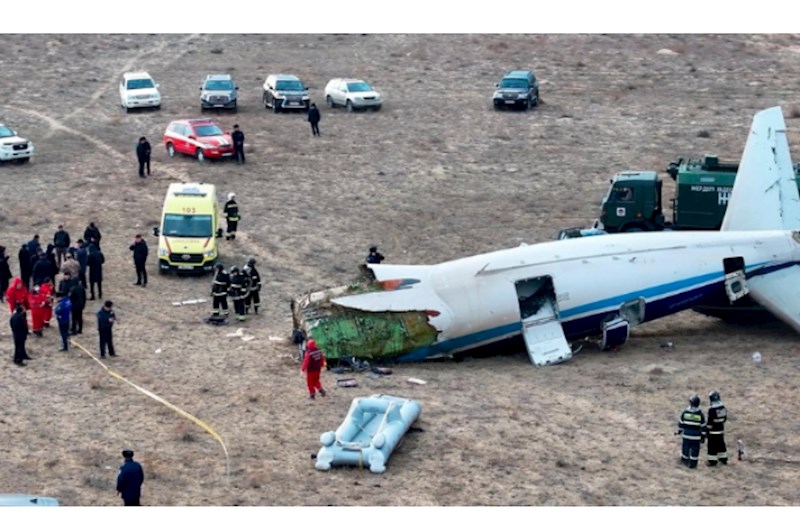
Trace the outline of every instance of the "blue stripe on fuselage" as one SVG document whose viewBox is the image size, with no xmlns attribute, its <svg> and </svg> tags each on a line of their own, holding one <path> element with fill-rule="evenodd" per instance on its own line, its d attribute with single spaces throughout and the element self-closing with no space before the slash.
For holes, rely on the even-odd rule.
<svg viewBox="0 0 800 526">
<path fill-rule="evenodd" d="M 561 312 L 562 326 L 568 340 L 598 333 L 604 318 L 618 312 L 620 304 L 631 299 L 643 297 L 646 301 L 645 314 L 645 322 L 662 317 L 706 303 L 708 298 L 720 293 L 720 287 L 724 286 L 724 272 L 715 272 L 659 285 L 594 302 Z M 419 361 L 477 347 L 521 334 L 522 324 L 521 320 L 516 322 L 447 340 L 417 349 L 396 358 L 398 362 Z M 793 262 L 772 266 L 761 263 L 746 266 L 746 277 L 771 273 L 797 264 Z M 593 311 L 592 314 L 567 320 L 568 316 Z M 686 290 L 682 289 L 705 282 L 705 285 Z M 648 297 L 663 296 L 659 299 L 648 301 Z M 670 295 L 667 293 L 681 289 L 682 292 Z"/>
</svg>

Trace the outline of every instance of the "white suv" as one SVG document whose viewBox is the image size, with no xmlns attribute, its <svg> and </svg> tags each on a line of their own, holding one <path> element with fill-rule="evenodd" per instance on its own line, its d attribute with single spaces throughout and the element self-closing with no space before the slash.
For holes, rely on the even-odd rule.
<svg viewBox="0 0 800 526">
<path fill-rule="evenodd" d="M 325 96 L 328 107 L 345 106 L 349 112 L 358 109 L 365 109 L 370 108 L 376 111 L 381 109 L 382 103 L 382 96 L 377 92 L 368 84 L 362 80 L 354 79 L 335 78 L 329 81 L 325 88 Z"/>
<path fill-rule="evenodd" d="M 122 107 L 128 112 L 132 109 L 146 107 L 160 108 L 161 102 L 161 96 L 158 90 L 159 85 L 155 83 L 150 75 L 145 72 L 129 72 L 123 74 L 119 87 L 120 99 Z"/>
<path fill-rule="evenodd" d="M 33 143 L 24 138 L 19 137 L 14 130 L 0 122 L 0 161 L 8 161 L 15 160 L 21 164 L 29 161 L 34 152 L 34 147 Z"/>
</svg>

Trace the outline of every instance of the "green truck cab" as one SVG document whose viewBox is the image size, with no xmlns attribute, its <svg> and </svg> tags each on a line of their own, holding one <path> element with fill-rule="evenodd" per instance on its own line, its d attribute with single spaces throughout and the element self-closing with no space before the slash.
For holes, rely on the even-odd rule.
<svg viewBox="0 0 800 526">
<path fill-rule="evenodd" d="M 738 168 L 738 163 L 723 163 L 717 156 L 707 155 L 699 160 L 679 160 L 670 164 L 666 171 L 675 182 L 675 197 L 671 199 L 672 221 L 667 221 L 662 210 L 662 181 L 654 171 L 620 172 L 613 177 L 608 191 L 602 201 L 600 218 L 593 225 L 610 233 L 671 229 L 676 230 L 720 230 Z M 800 188 L 800 164 L 795 164 L 795 174 Z"/>
</svg>

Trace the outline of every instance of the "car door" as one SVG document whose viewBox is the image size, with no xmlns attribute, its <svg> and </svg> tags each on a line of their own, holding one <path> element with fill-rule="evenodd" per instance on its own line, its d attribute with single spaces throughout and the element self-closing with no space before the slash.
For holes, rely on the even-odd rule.
<svg viewBox="0 0 800 526">
<path fill-rule="evenodd" d="M 344 81 L 340 81 L 337 86 L 336 92 L 337 96 L 336 103 L 340 105 L 345 105 L 347 98 L 347 83 Z"/>
</svg>

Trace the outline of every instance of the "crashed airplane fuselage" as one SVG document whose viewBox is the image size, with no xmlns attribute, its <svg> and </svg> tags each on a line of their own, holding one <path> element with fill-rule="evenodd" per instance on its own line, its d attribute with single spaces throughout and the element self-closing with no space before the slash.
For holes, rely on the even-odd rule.
<svg viewBox="0 0 800 526">
<path fill-rule="evenodd" d="M 602 348 L 623 344 L 633 326 L 724 297 L 731 301 L 748 294 L 778 317 L 800 331 L 800 234 L 800 205 L 780 107 L 757 113 L 747 142 L 723 226 L 720 232 L 659 232 L 569 239 L 517 247 L 431 265 L 368 265 L 375 280 L 355 288 L 345 287 L 305 295 L 294 303 L 295 322 L 317 340 L 331 357 L 351 356 L 412 361 L 448 355 L 522 334 L 532 362 L 538 366 L 571 358 L 568 340 L 594 334 L 602 336 Z"/>
</svg>

